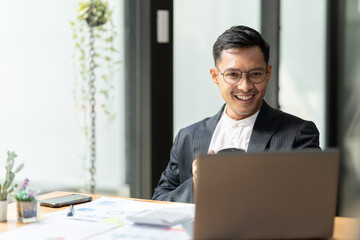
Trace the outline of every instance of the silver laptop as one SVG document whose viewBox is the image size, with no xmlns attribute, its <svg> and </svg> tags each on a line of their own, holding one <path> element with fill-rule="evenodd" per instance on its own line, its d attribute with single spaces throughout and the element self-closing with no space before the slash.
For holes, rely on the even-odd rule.
<svg viewBox="0 0 360 240">
<path fill-rule="evenodd" d="M 327 238 L 332 236 L 334 219 L 336 210 L 339 163 L 339 153 L 336 149 L 326 151 L 316 151 L 277 153 L 229 153 L 200 156 L 198 168 L 198 186 L 195 198 L 196 205 L 194 229 L 194 239 L 272 239 L 313 238 Z"/>
</svg>

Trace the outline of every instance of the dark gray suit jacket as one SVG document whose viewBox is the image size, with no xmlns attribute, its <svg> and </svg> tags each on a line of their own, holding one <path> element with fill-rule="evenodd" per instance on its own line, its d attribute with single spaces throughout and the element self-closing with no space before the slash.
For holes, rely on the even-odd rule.
<svg viewBox="0 0 360 240">
<path fill-rule="evenodd" d="M 198 154 L 206 154 L 208 150 L 213 133 L 224 109 L 225 105 L 215 116 L 208 118 L 180 130 L 176 137 L 171 151 L 169 164 L 163 173 L 153 195 L 153 200 L 184 202 L 192 203 L 192 187 L 193 183 L 192 172 L 192 163 Z M 247 152 L 278 151 L 300 150 L 308 148 L 320 149 L 319 144 L 319 133 L 314 123 L 309 121 L 306 121 L 294 116 L 272 108 L 264 101 L 254 125 Z"/>
</svg>

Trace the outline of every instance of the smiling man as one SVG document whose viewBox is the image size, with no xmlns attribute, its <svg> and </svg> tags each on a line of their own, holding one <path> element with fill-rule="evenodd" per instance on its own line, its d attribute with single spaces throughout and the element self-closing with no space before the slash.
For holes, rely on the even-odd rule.
<svg viewBox="0 0 360 240">
<path fill-rule="evenodd" d="M 229 29 L 219 36 L 213 47 L 213 55 L 215 66 L 209 70 L 213 81 L 218 87 L 225 104 L 219 112 L 214 116 L 203 120 L 180 130 L 176 137 L 171 151 L 169 164 L 162 174 L 153 196 L 154 200 L 185 202 L 193 203 L 193 194 L 197 180 L 197 165 L 196 156 L 200 154 L 215 153 L 229 149 L 250 152 L 275 151 L 284 151 L 310 149 L 319 149 L 319 132 L 313 122 L 304 120 L 276 109 L 271 108 L 263 99 L 266 92 L 266 88 L 271 76 L 272 67 L 269 63 L 269 46 L 258 32 L 246 26 L 236 26 Z"/>
</svg>

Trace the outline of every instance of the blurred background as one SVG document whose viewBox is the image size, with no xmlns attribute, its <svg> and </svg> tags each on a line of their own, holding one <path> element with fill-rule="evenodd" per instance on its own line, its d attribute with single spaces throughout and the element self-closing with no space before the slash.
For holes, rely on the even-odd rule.
<svg viewBox="0 0 360 240">
<path fill-rule="evenodd" d="M 116 33 L 112 42 L 117 50 L 112 57 L 119 63 L 111 76 L 111 111 L 115 117 L 111 122 L 102 108 L 103 103 L 110 104 L 101 92 L 96 94 L 96 137 L 95 192 L 103 194 L 149 198 L 169 160 L 169 152 L 175 135 L 181 128 L 217 113 L 224 102 L 210 77 L 209 70 L 213 66 L 212 46 L 218 36 L 231 26 L 246 25 L 258 30 L 271 45 L 271 61 L 274 73 L 268 87 L 266 99 L 270 105 L 305 119 L 314 121 L 320 132 L 320 140 L 322 149 L 338 147 L 342 153 L 339 187 L 338 216 L 355 216 L 360 203 L 360 44 L 360 0 L 291 0 L 221 0 L 109 0 L 109 5 L 113 11 L 112 18 Z M 75 44 L 71 22 L 76 20 L 78 0 L 36 0 L 31 1 L 6 1 L 2 3 L 3 12 L 0 16 L 0 181 L 4 178 L 4 168 L 8 149 L 17 153 L 16 165 L 25 161 L 25 167 L 15 178 L 19 182 L 28 177 L 33 188 L 41 189 L 43 193 L 59 190 L 88 192 L 90 185 L 90 173 L 89 144 L 83 126 L 89 123 L 90 116 L 80 112 L 73 91 L 79 88 L 75 72 L 77 57 L 73 58 Z M 98 91 L 104 88 L 107 83 L 97 71 L 95 84 Z"/>
</svg>

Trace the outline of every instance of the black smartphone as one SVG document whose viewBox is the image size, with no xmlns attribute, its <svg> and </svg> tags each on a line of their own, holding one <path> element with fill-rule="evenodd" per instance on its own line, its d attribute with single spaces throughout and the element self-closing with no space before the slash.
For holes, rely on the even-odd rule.
<svg viewBox="0 0 360 240">
<path fill-rule="evenodd" d="M 60 207 L 82 203 L 92 201 L 92 197 L 87 196 L 78 194 L 73 194 L 69 195 L 57 197 L 41 200 L 40 199 L 40 204 L 41 206 L 52 207 L 57 208 L 55 207 Z"/>
</svg>

